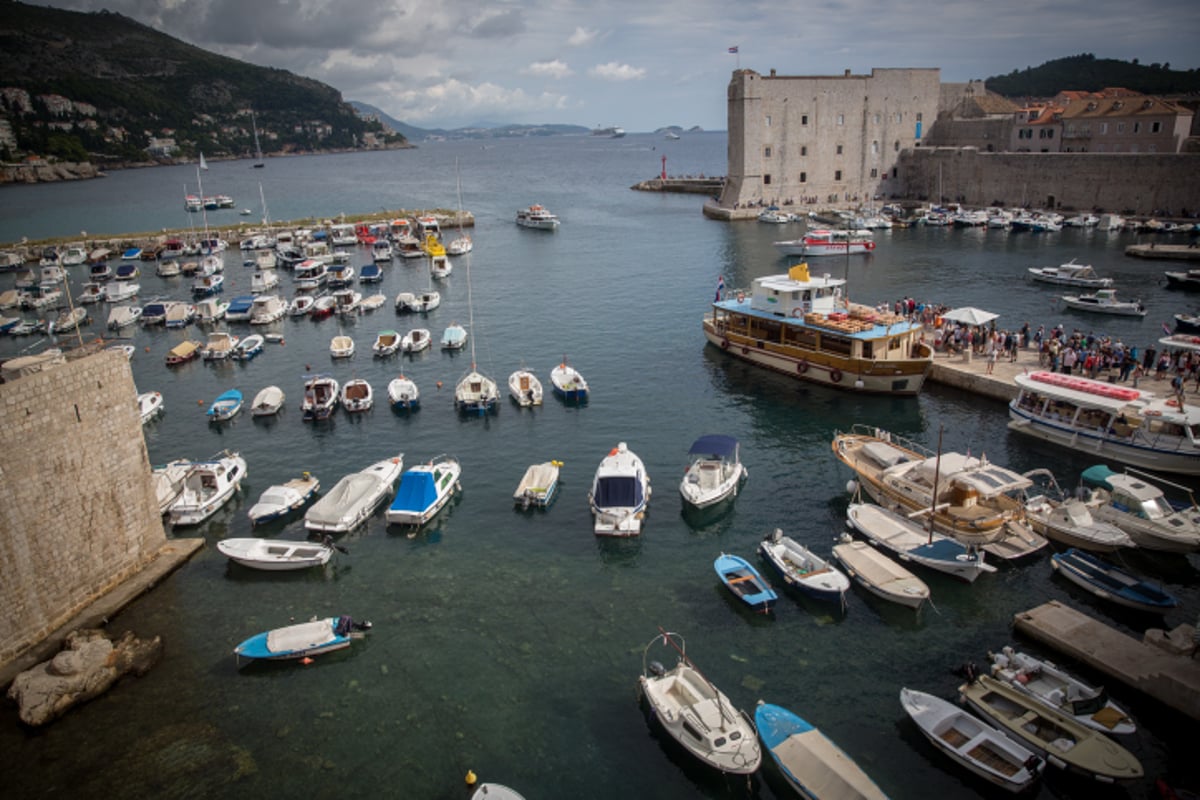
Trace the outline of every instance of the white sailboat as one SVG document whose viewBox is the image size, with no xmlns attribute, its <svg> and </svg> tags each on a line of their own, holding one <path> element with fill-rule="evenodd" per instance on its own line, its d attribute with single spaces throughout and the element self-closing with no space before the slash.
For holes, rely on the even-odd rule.
<svg viewBox="0 0 1200 800">
<path fill-rule="evenodd" d="M 457 218 L 458 228 L 457 236 L 446 245 L 447 255 L 463 255 L 473 251 L 473 243 L 470 236 L 464 233 L 462 223 L 463 213 L 461 189 L 461 181 L 458 168 L 458 163 L 456 158 L 456 175 L 458 202 L 458 214 Z"/>
<path fill-rule="evenodd" d="M 475 335 L 473 329 L 473 308 L 470 275 L 470 264 L 468 259 L 467 266 L 468 304 L 469 314 L 469 341 L 471 350 L 472 362 L 470 371 L 458 381 L 455 391 L 455 405 L 459 411 L 466 414 L 483 415 L 497 410 L 499 393 L 496 381 L 484 375 L 477 370 L 475 354 Z"/>
</svg>

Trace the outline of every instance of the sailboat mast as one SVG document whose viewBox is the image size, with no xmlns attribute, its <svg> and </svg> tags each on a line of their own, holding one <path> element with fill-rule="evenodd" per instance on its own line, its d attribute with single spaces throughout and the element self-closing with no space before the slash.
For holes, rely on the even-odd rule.
<svg viewBox="0 0 1200 800">
<path fill-rule="evenodd" d="M 942 451 L 942 438 L 944 430 L 944 426 L 939 426 L 939 432 L 938 445 L 935 463 L 935 471 L 929 515 L 928 543 L 932 545 L 934 529 L 934 525 L 938 496 L 938 488 L 940 473 L 940 462 Z"/>
</svg>

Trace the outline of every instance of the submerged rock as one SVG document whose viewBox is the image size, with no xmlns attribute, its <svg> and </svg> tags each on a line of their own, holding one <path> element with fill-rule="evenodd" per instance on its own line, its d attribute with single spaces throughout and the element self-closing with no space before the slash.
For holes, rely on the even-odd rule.
<svg viewBox="0 0 1200 800">
<path fill-rule="evenodd" d="M 158 661 L 162 651 L 161 636 L 148 640 L 138 639 L 131 631 L 114 641 L 101 629 L 86 629 L 73 632 L 66 637 L 63 650 L 51 659 L 19 674 L 8 689 L 8 697 L 18 704 L 20 720 L 31 726 L 43 725 L 57 718 L 73 707 L 102 694 L 122 677 L 131 672 L 139 676 L 145 673 Z"/>
</svg>

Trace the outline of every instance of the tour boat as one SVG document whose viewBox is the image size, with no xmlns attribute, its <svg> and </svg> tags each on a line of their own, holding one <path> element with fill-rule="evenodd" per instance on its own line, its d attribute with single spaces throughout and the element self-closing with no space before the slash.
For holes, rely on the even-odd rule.
<svg viewBox="0 0 1200 800">
<path fill-rule="evenodd" d="M 228 501 L 236 493 L 247 473 L 246 461 L 236 453 L 227 453 L 218 459 L 191 463 L 183 483 L 183 488 L 169 507 L 168 512 L 171 523 L 177 526 L 196 525 L 207 519 Z"/>
<path fill-rule="evenodd" d="M 516 222 L 519 226 L 536 229 L 554 231 L 559 227 L 560 221 L 557 216 L 551 213 L 542 206 L 536 204 L 518 211 L 516 217 Z"/>
<path fill-rule="evenodd" d="M 811 277 L 805 263 L 791 268 L 787 274 L 756 277 L 752 291 L 720 292 L 712 304 L 712 313 L 702 320 L 706 339 L 728 355 L 795 378 L 832 387 L 879 394 L 912 395 L 919 393 L 933 364 L 933 350 L 924 340 L 924 325 L 901 316 L 846 302 L 844 294 L 846 281 L 828 276 Z"/>
<path fill-rule="evenodd" d="M 868 233 L 861 233 L 857 231 L 836 229 L 809 230 L 801 239 L 774 242 L 774 246 L 785 255 L 808 256 L 829 256 L 870 253 L 876 248 L 876 244 Z"/>
<path fill-rule="evenodd" d="M 625 442 L 621 442 L 602 459 L 595 474 L 589 496 L 589 503 L 594 515 L 594 534 L 599 535 L 625 537 L 639 535 L 651 493 L 650 479 L 640 458 L 630 450 Z"/>
<path fill-rule="evenodd" d="M 1036 371 L 1014 376 L 1019 392 L 1009 405 L 1009 429 L 1045 440 L 1060 446 L 1114 459 L 1135 467 L 1200 476 L 1200 406 L 1185 404 L 1181 407 L 1175 398 L 1163 398 L 1150 391 L 1059 373 Z"/>
<path fill-rule="evenodd" d="M 1096 275 L 1092 266 L 1077 264 L 1072 260 L 1058 266 L 1032 267 L 1027 269 L 1033 281 L 1045 283 L 1095 289 L 1112 287 L 1113 279 Z"/>
<path fill-rule="evenodd" d="M 461 466 L 457 459 L 443 454 L 425 463 L 412 467 L 403 474 L 397 493 L 386 514 L 388 524 L 420 526 L 430 521 L 449 501 L 455 494 L 461 491 Z"/>
</svg>

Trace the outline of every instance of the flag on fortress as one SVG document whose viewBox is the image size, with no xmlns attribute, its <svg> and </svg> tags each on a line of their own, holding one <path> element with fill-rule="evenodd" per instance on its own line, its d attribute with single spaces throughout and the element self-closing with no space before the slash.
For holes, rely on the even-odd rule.
<svg viewBox="0 0 1200 800">
<path fill-rule="evenodd" d="M 719 277 L 716 292 L 715 301 L 721 301 L 722 296 L 725 286 L 723 275 Z"/>
<path fill-rule="evenodd" d="M 728 48 L 728 53 L 731 54 L 736 54 L 740 51 L 739 50 L 738 46 L 733 46 Z"/>
</svg>

